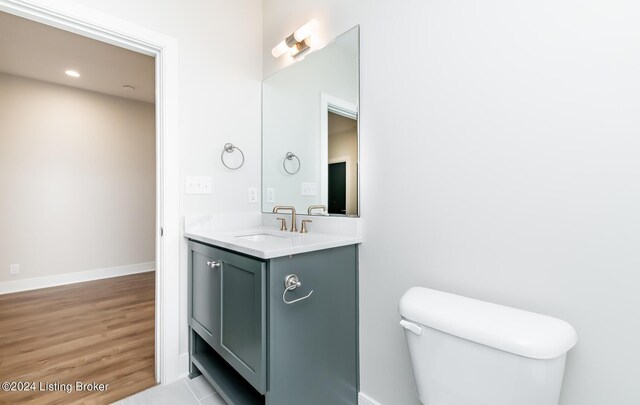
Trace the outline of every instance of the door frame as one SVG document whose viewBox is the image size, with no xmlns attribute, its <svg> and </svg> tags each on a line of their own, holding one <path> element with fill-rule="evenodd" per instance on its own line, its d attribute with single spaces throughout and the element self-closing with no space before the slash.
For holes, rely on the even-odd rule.
<svg viewBox="0 0 640 405">
<path fill-rule="evenodd" d="M 51 5 L 28 0 L 0 0 L 0 11 L 21 17 L 144 54 L 155 58 L 156 122 L 156 246 L 155 355 L 155 374 L 157 383 L 168 384 L 180 378 L 181 369 L 179 347 L 179 273 L 180 217 L 179 182 L 178 89 L 178 42 L 175 38 L 153 31 L 72 1 L 60 0 Z"/>
<path fill-rule="evenodd" d="M 320 165 L 320 201 L 328 208 L 328 165 L 329 161 L 328 156 L 328 114 L 330 112 L 355 120 L 358 124 L 358 109 L 357 105 L 323 92 L 320 95 Z M 359 159 L 359 131 L 357 131 L 358 135 L 358 161 Z"/>
</svg>

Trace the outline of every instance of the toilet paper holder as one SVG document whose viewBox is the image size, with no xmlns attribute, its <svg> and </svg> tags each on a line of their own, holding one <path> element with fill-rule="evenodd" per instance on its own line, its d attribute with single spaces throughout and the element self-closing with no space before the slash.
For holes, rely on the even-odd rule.
<svg viewBox="0 0 640 405">
<path fill-rule="evenodd" d="M 284 303 L 289 305 L 306 299 L 310 297 L 313 293 L 313 289 L 305 296 L 294 300 L 288 301 L 285 296 L 287 292 L 292 291 L 301 286 L 303 284 L 299 280 L 297 274 L 291 274 L 286 276 L 284 281 L 285 289 L 283 292 L 282 299 Z"/>
</svg>

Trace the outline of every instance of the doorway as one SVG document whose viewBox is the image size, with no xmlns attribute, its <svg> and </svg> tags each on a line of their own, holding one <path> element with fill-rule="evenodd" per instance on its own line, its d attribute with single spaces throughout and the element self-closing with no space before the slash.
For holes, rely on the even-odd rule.
<svg viewBox="0 0 640 405">
<path fill-rule="evenodd" d="M 165 309 L 179 307 L 178 271 L 166 272 L 166 268 L 177 268 L 179 261 L 179 201 L 174 197 L 178 195 L 178 150 L 177 111 L 179 91 L 177 85 L 177 41 L 172 38 L 100 13 L 96 13 L 88 8 L 77 8 L 70 4 L 56 4 L 45 9 L 21 0 L 0 0 L 0 11 L 19 16 L 48 25 L 59 27 L 69 31 L 151 56 L 155 58 L 155 69 L 158 79 L 155 90 L 157 95 L 156 111 L 157 159 L 157 203 L 155 227 L 156 263 L 155 281 L 156 345 L 156 381 L 166 383 L 177 380 L 180 375 L 180 360 L 177 330 L 179 326 L 179 313 Z"/>
<path fill-rule="evenodd" d="M 346 215 L 346 206 L 347 208 L 346 199 L 346 183 L 347 177 L 346 162 L 338 162 L 334 163 L 329 163 L 329 188 L 328 213 L 333 214 Z"/>
<path fill-rule="evenodd" d="M 321 93 L 320 102 L 320 194 L 321 200 L 327 208 L 327 213 L 333 215 L 359 216 L 359 146 L 358 123 L 358 110 L 357 105 L 325 93 Z M 332 168 L 331 164 L 344 163 L 344 177 L 339 165 Z M 334 172 L 331 177 L 339 183 L 333 184 L 329 175 L 330 170 Z M 342 183 L 344 183 L 344 204 L 342 204 Z M 333 210 L 329 209 L 330 204 L 334 206 Z M 333 197 L 329 197 L 331 188 Z"/>
<path fill-rule="evenodd" d="M 5 13 L 0 11 L 0 186 L 5 192 L 0 211 L 0 267 L 12 269 L 0 275 L 2 290 L 0 313 L 0 381 L 52 381 L 65 386 L 66 400 L 91 400 L 96 395 L 107 403 L 156 385 L 154 360 L 156 208 L 155 58 Z M 45 403 L 54 402 L 59 390 L 37 387 L 29 397 L 19 391 L 0 392 L 0 402 L 20 402 L 31 399 Z M 76 388 L 74 384 L 93 384 L 111 386 L 103 392 Z"/>
<path fill-rule="evenodd" d="M 353 216 L 358 214 L 358 144 L 357 119 L 330 110 L 327 115 L 327 126 L 328 184 L 327 205 L 329 214 Z"/>
</svg>

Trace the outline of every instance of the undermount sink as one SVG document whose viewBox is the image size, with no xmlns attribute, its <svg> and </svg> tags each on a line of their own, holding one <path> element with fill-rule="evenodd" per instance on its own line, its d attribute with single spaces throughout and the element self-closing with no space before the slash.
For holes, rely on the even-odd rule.
<svg viewBox="0 0 640 405">
<path fill-rule="evenodd" d="M 261 242 L 264 241 L 276 239 L 280 239 L 288 237 L 288 235 L 275 235 L 267 233 L 255 233 L 253 234 L 241 235 L 235 236 L 236 238 L 249 241 Z"/>
</svg>

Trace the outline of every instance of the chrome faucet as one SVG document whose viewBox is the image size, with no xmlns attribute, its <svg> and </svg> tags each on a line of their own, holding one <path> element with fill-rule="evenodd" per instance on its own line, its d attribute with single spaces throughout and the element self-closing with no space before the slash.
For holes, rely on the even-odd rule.
<svg viewBox="0 0 640 405">
<path fill-rule="evenodd" d="M 282 210 L 286 210 L 291 211 L 292 219 L 291 232 L 297 232 L 298 230 L 296 224 L 296 212 L 295 207 L 291 206 L 278 206 L 274 207 L 272 212 L 274 213 L 278 213 Z"/>
<path fill-rule="evenodd" d="M 312 211 L 316 209 L 320 209 L 322 210 L 322 214 L 325 215 L 327 211 L 327 207 L 324 205 L 312 205 L 308 207 L 308 215 L 313 215 L 312 212 Z"/>
</svg>

